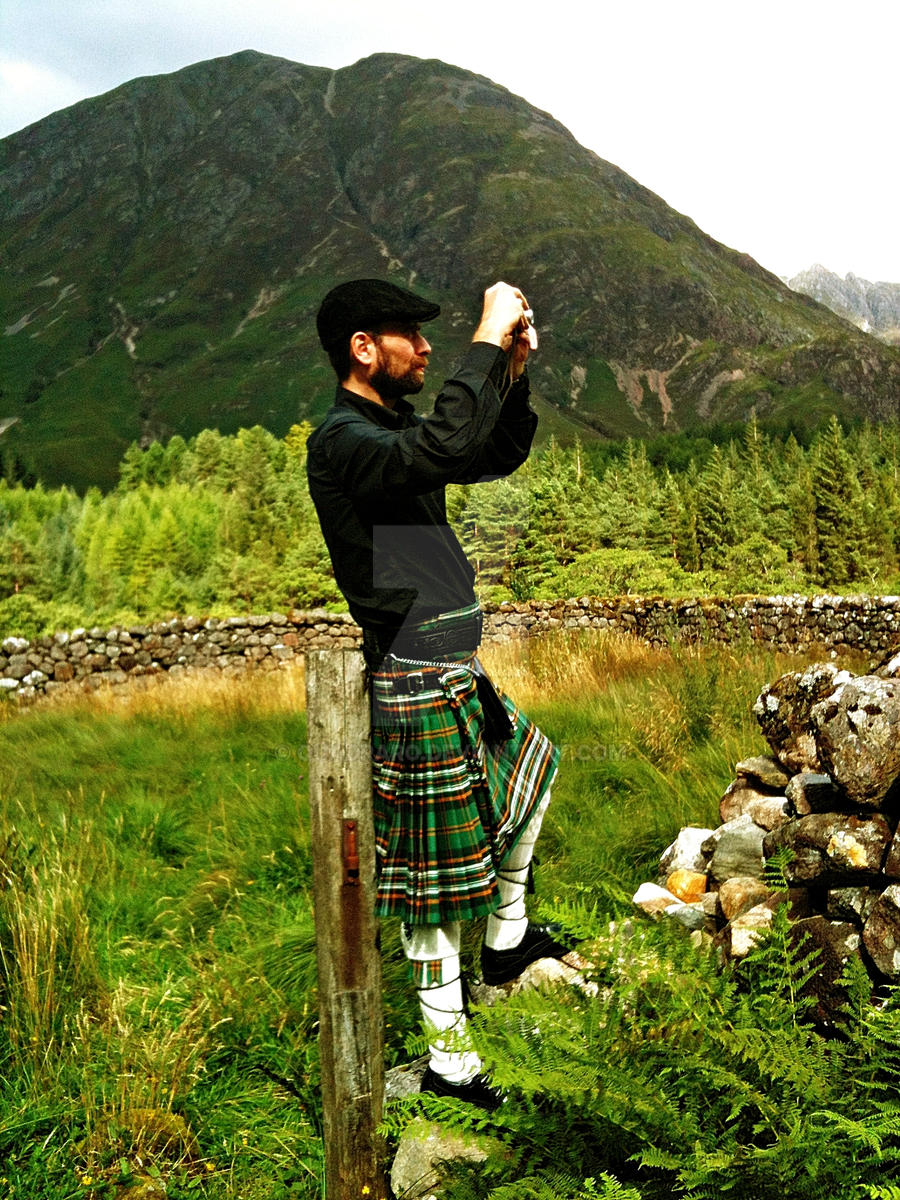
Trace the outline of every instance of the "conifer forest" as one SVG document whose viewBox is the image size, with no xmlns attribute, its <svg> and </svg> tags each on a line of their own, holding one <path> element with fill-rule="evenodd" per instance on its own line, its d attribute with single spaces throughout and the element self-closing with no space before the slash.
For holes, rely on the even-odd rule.
<svg viewBox="0 0 900 1200">
<path fill-rule="evenodd" d="M 900 428 L 866 424 L 847 430 L 834 418 L 805 444 L 752 423 L 739 429 L 634 442 L 557 445 L 552 439 L 509 479 L 450 489 L 449 516 L 476 568 L 481 598 L 496 601 L 631 593 L 673 596 L 839 592 L 897 592 L 900 588 Z M 257 426 L 226 437 L 215 431 L 126 450 L 115 489 L 107 493 L 46 488 L 7 462 L 0 483 L 0 634 L 28 636 L 90 622 L 160 618 L 176 613 L 231 613 L 319 607 L 343 609 L 306 486 L 305 446 L 310 427 L 303 423 L 280 439 Z"/>
</svg>

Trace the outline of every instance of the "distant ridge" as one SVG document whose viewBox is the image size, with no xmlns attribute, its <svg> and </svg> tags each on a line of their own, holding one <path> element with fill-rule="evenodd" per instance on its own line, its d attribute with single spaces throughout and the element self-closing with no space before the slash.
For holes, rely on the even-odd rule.
<svg viewBox="0 0 900 1200">
<path fill-rule="evenodd" d="M 4 278 L 0 346 L 0 470 L 32 472 L 50 483 L 110 486 L 128 443 L 260 423 L 280 434 L 300 418 L 318 419 L 331 401 L 334 380 L 316 341 L 313 318 L 319 299 L 335 281 L 356 275 L 385 274 L 438 298 L 443 306 L 431 375 L 435 385 L 468 338 L 483 286 L 500 277 L 522 284 L 533 306 L 542 344 L 531 373 L 545 428 L 566 436 L 642 435 L 749 416 L 809 427 L 830 414 L 884 420 L 900 410 L 900 351 L 875 341 L 738 253 L 718 243 L 621 170 L 584 148 L 555 119 L 483 77 L 436 61 L 380 53 L 336 72 L 247 51 L 162 76 L 142 78 L 65 109 L 0 142 L 0 265 Z"/>
<path fill-rule="evenodd" d="M 818 263 L 787 281 L 790 287 L 814 298 L 864 331 L 872 334 L 893 345 L 900 345 L 900 283 L 872 282 L 849 273 L 843 279 Z"/>
</svg>

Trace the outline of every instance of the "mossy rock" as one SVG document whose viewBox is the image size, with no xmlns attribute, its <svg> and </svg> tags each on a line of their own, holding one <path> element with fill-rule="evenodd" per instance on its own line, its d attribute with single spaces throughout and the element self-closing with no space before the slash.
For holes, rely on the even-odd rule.
<svg viewBox="0 0 900 1200">
<path fill-rule="evenodd" d="M 163 1160 L 184 1165 L 196 1161 L 201 1157 L 196 1137 L 185 1119 L 179 1115 L 163 1109 L 138 1107 L 110 1114 L 99 1122 L 88 1136 L 79 1146 L 79 1151 L 87 1160 L 98 1159 L 105 1162 L 113 1155 L 117 1157 L 124 1153 L 138 1152 L 156 1161 Z"/>
</svg>

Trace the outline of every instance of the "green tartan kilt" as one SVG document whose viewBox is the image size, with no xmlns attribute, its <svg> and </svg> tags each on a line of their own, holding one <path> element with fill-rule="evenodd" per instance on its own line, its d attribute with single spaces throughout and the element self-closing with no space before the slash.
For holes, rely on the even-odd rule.
<svg viewBox="0 0 900 1200">
<path fill-rule="evenodd" d="M 413 695 L 393 694 L 392 681 L 410 671 L 377 671 L 372 674 L 373 712 L 373 800 L 378 881 L 375 912 L 380 917 L 396 916 L 411 924 L 436 924 L 482 916 L 494 911 L 500 901 L 495 872 L 524 829 L 556 775 L 559 751 L 505 695 L 500 694 L 515 731 L 509 740 L 489 748 L 484 742 L 484 721 L 473 672 L 464 664 L 439 664 L 422 668 L 425 690 Z"/>
</svg>

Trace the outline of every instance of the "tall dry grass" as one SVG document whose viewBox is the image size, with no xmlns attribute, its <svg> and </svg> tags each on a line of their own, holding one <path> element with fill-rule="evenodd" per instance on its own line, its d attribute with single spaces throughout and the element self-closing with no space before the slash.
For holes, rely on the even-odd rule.
<svg viewBox="0 0 900 1200">
<path fill-rule="evenodd" d="M 273 1179 L 316 1179 L 321 1149 L 297 1100 L 251 1068 L 234 1069 L 233 1060 L 250 1059 L 305 1094 L 310 1088 L 306 1058 L 310 1038 L 309 971 L 301 974 L 302 996 L 295 1000 L 290 978 L 279 990 L 260 974 L 262 947 L 298 924 L 308 926 L 309 849 L 303 774 L 303 668 L 253 675 L 191 674 L 56 698 L 28 709 L 8 711 L 0 729 L 0 1161 L 11 1198 L 97 1196 L 148 1173 L 164 1181 L 172 1196 L 186 1194 L 233 1195 L 255 1193 L 249 1160 L 265 1154 Z M 241 1133 L 256 1125 L 261 1129 L 256 1141 Z M 242 1183 L 226 1183 L 226 1166 Z"/>
<path fill-rule="evenodd" d="M 48 830 L 46 847 L 37 855 L 26 850 L 14 831 L 7 826 L 0 849 L 0 992 L 2 996 L 4 1029 L 14 1070 L 20 1073 L 36 1095 L 56 1081 L 63 1058 L 82 1017 L 102 1015 L 107 1005 L 106 989 L 100 973 L 84 893 L 92 849 L 90 838 L 79 839 L 77 846 L 67 846 Z"/>
<path fill-rule="evenodd" d="M 636 637 L 621 632 L 586 629 L 555 630 L 541 637 L 485 643 L 480 652 L 482 661 L 496 683 L 526 709 L 528 705 L 552 699 L 565 700 L 593 697 L 609 691 L 612 686 L 625 680 L 651 675 L 672 659 L 669 650 L 648 645 Z"/>
<path fill-rule="evenodd" d="M 130 679 L 125 683 L 107 684 L 85 690 L 73 688 L 43 697 L 38 706 L 41 711 L 49 708 L 61 712 L 86 710 L 125 717 L 137 714 L 168 713 L 188 714 L 202 709 L 214 709 L 227 714 L 305 711 L 305 661 L 299 658 L 288 665 L 275 670 L 260 671 L 248 670 L 224 673 L 214 668 L 201 668 L 173 674 L 167 672 Z M 0 719 L 16 717 L 17 709 L 11 705 L 0 705 Z"/>
</svg>

